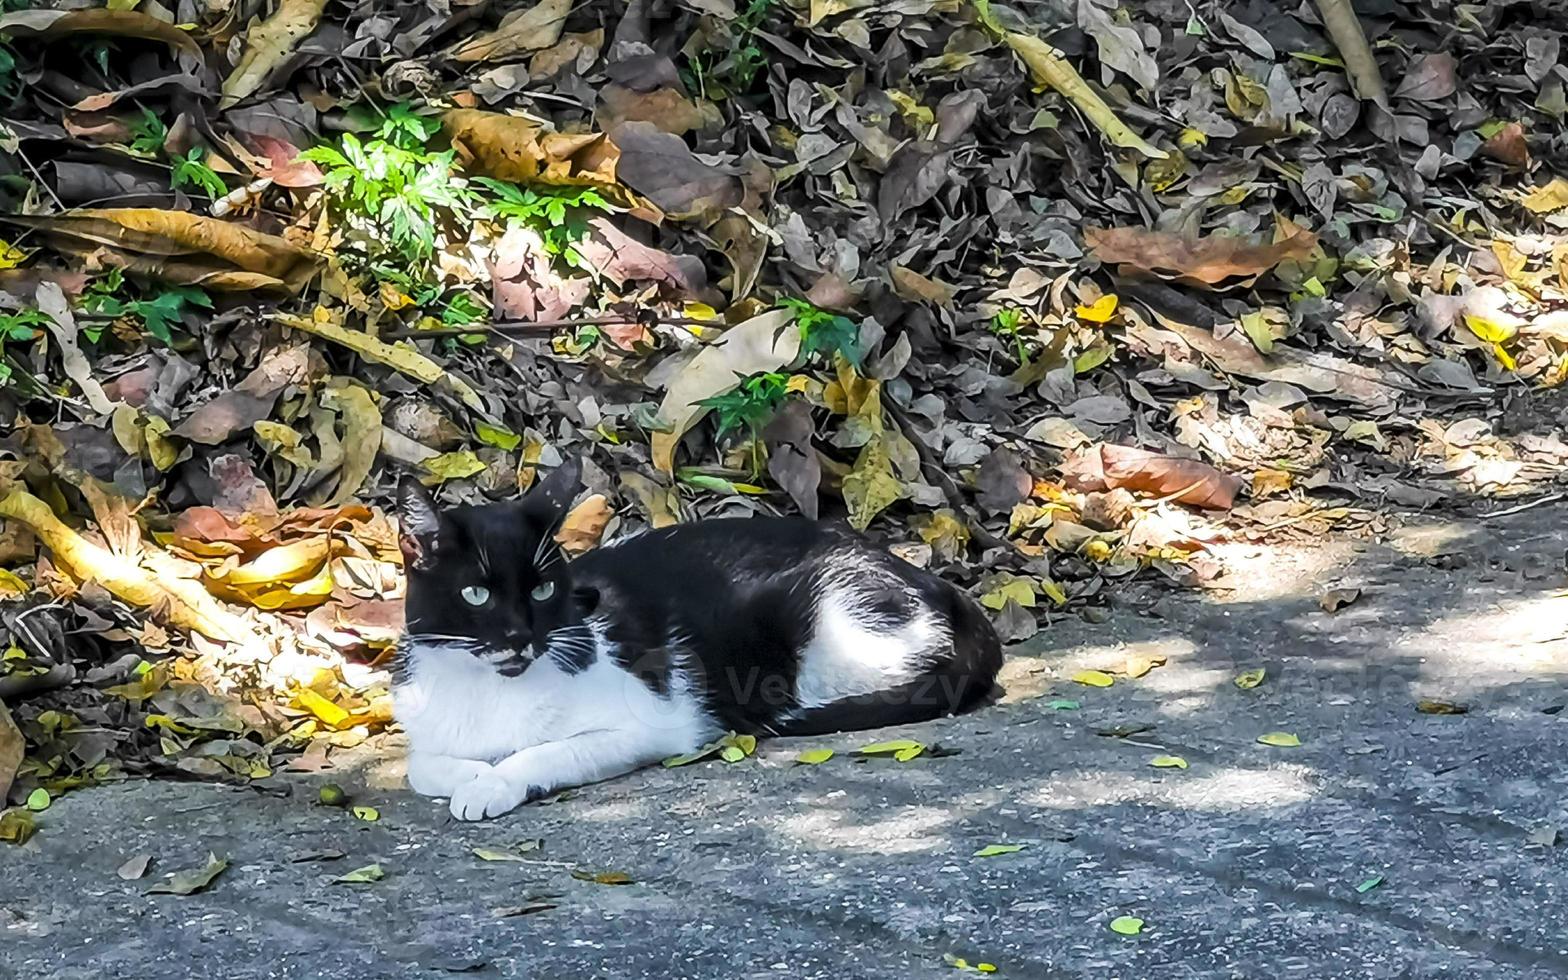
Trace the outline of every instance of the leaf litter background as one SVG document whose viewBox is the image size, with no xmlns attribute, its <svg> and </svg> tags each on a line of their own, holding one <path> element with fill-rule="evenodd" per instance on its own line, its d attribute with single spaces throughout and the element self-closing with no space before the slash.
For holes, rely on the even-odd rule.
<svg viewBox="0 0 1568 980">
<path fill-rule="evenodd" d="M 0 261 L 5 410 L 0 681 L 0 798 L 38 808 L 72 786 L 141 773 L 249 782 L 286 767 L 314 771 L 391 723 L 384 662 L 400 622 L 401 562 L 384 506 L 399 470 L 417 470 L 451 502 L 511 498 L 567 454 L 585 455 L 591 493 L 562 532 L 571 550 L 633 528 L 712 516 L 786 512 L 845 519 L 974 592 L 1013 641 L 1059 614 L 1101 618 L 1119 583 L 1142 573 L 1200 586 L 1220 574 L 1210 544 L 1379 528 L 1386 507 L 1443 508 L 1550 491 L 1568 455 L 1551 389 L 1568 377 L 1568 183 L 1560 174 L 1565 148 L 1561 2 L 1046 3 L 820 0 L 539 3 L 136 2 L 29 9 L 11 1 L 0 18 L 5 238 Z M 0 837 L 26 839 L 27 812 L 12 810 Z"/>
</svg>

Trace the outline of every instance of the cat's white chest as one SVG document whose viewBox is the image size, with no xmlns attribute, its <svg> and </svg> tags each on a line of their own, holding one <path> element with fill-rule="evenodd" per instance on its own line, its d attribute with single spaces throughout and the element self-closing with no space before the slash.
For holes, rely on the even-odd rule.
<svg viewBox="0 0 1568 980">
<path fill-rule="evenodd" d="M 468 651 L 433 645 L 412 644 L 406 679 L 393 688 L 395 715 L 408 734 L 412 751 L 494 762 L 529 747 L 598 731 L 624 731 L 646 741 L 651 751 L 673 754 L 686 751 L 711 733 L 713 722 L 680 684 L 659 695 L 600 649 L 586 669 L 568 674 L 547 656 L 516 677 L 506 677 Z"/>
</svg>

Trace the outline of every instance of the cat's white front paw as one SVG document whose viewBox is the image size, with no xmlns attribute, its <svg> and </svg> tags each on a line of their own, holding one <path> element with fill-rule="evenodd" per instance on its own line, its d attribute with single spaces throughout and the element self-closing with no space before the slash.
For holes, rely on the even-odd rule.
<svg viewBox="0 0 1568 980">
<path fill-rule="evenodd" d="M 463 784 L 453 792 L 450 805 L 451 814 L 459 820 L 476 821 L 501 815 L 515 808 L 535 795 L 532 787 L 512 783 L 492 771 Z"/>
<path fill-rule="evenodd" d="M 414 753 L 409 756 L 407 779 L 412 790 L 421 795 L 435 797 L 451 797 L 461 785 L 493 772 L 493 766 L 487 762 L 436 755 Z"/>
</svg>

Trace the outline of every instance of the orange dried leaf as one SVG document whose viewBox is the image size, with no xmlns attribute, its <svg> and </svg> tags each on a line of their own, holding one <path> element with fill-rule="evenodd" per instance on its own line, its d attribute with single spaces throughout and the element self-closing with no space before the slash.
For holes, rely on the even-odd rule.
<svg viewBox="0 0 1568 980">
<path fill-rule="evenodd" d="M 1253 279 L 1288 259 L 1306 259 L 1317 243 L 1317 235 L 1300 228 L 1281 241 L 1271 244 L 1258 244 L 1239 237 L 1213 235 L 1195 239 L 1133 227 L 1105 229 L 1090 228 L 1085 231 L 1085 240 L 1094 256 L 1102 262 L 1121 265 L 1158 276 L 1206 286 L 1241 284 L 1229 281 Z"/>
</svg>

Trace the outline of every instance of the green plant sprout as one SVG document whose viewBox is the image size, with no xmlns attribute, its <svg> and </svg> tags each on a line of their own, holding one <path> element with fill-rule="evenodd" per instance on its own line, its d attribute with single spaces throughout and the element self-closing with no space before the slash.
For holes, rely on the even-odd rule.
<svg viewBox="0 0 1568 980">
<path fill-rule="evenodd" d="M 776 302 L 779 307 L 791 310 L 801 337 L 801 352 L 808 357 L 816 353 L 836 352 L 858 368 L 863 353 L 859 350 L 859 331 L 857 325 L 846 317 L 823 310 L 804 300 L 784 296 Z"/>
<path fill-rule="evenodd" d="M 204 290 L 189 286 L 163 286 L 149 297 L 131 300 L 124 299 L 116 295 L 124 284 L 123 273 L 116 268 L 102 279 L 91 284 L 83 297 L 82 306 L 90 313 L 111 319 L 130 317 L 138 319 L 149 334 L 167 345 L 173 344 L 172 328 L 179 323 L 189 307 L 212 309 L 212 300 Z M 101 340 L 103 325 L 84 325 L 82 333 L 94 344 Z"/>
<path fill-rule="evenodd" d="M 148 156 L 155 156 L 162 152 L 169 130 L 152 110 L 142 107 L 140 111 L 141 117 L 129 126 L 133 137 L 128 147 L 136 153 Z"/>
<path fill-rule="evenodd" d="M 24 342 L 33 340 L 49 321 L 48 316 L 35 308 L 26 308 L 12 313 L 0 315 L 0 385 L 10 384 L 14 372 L 10 364 L 4 357 L 4 345 L 6 341 Z"/>
<path fill-rule="evenodd" d="M 1025 366 L 1031 363 L 1026 342 L 1022 335 L 1024 320 L 1023 311 L 1018 308 L 1004 308 L 994 315 L 989 326 L 990 331 L 1000 337 L 1011 340 L 1015 346 L 1020 366 Z"/>
<path fill-rule="evenodd" d="M 747 6 L 729 25 L 730 34 L 727 47 L 697 53 L 688 58 L 688 67 L 681 72 L 688 88 L 704 98 L 717 98 L 749 93 L 757 75 L 767 64 L 767 55 L 756 42 L 754 35 L 770 12 L 775 0 L 750 0 Z"/>
<path fill-rule="evenodd" d="M 198 188 L 210 198 L 216 200 L 227 195 L 229 190 L 222 178 L 209 166 L 203 160 L 205 149 L 199 146 L 194 146 L 183 156 L 173 156 L 173 167 L 171 175 L 171 184 L 176 189 L 194 186 Z"/>
<path fill-rule="evenodd" d="M 741 378 L 736 387 L 725 393 L 701 400 L 697 403 L 714 411 L 717 422 L 716 439 L 721 440 L 731 431 L 742 428 L 747 430 L 751 448 L 752 476 L 756 476 L 760 471 L 760 430 L 776 413 L 788 396 L 788 374 L 779 372 L 765 372 Z"/>
<path fill-rule="evenodd" d="M 612 212 L 612 207 L 598 191 L 592 188 L 524 188 L 512 183 L 479 176 L 473 182 L 496 194 L 495 199 L 481 205 L 480 210 L 492 218 L 515 221 L 537 233 L 546 252 L 553 257 L 560 258 L 570 267 L 593 271 L 575 247 L 589 232 L 588 213 L 593 211 Z"/>
</svg>

